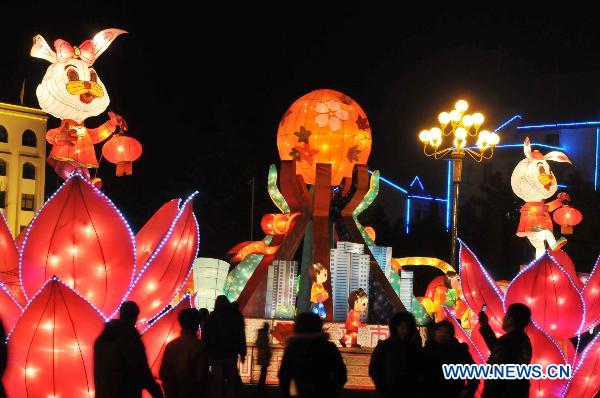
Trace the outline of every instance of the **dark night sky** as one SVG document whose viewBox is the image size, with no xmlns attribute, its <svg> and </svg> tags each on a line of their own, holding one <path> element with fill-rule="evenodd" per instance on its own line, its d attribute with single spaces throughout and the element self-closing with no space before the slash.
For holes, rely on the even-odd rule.
<svg viewBox="0 0 600 398">
<path fill-rule="evenodd" d="M 278 122 L 285 109 L 298 97 L 315 88 L 333 88 L 348 94 L 363 106 L 373 127 L 374 143 L 369 166 L 382 170 L 382 174 L 404 184 L 415 174 L 424 175 L 426 185 L 443 187 L 435 179 L 443 175 L 444 165 L 423 159 L 416 133 L 433 122 L 440 110 L 450 107 L 459 96 L 469 100 L 488 117 L 490 128 L 518 111 L 530 121 L 585 119 L 600 116 L 600 54 L 598 18 L 592 10 L 541 15 L 538 11 L 504 5 L 494 9 L 448 12 L 432 2 L 427 10 L 371 9 L 345 2 L 297 2 L 294 7 L 239 8 L 235 3 L 223 4 L 220 8 L 192 7 L 186 2 L 168 1 L 154 6 L 152 2 L 123 6 L 74 2 L 12 10 L 3 8 L 0 27 L 3 43 L 0 77 L 0 101 L 16 102 L 22 80 L 27 79 L 26 105 L 37 106 L 35 87 L 42 77 L 48 63 L 28 56 L 32 37 L 39 32 L 50 42 L 61 37 L 76 45 L 103 28 L 118 27 L 131 32 L 117 39 L 95 65 L 111 96 L 111 109 L 127 118 L 131 134 L 144 143 L 144 156 L 134 164 L 134 176 L 118 179 L 112 176 L 113 166 L 101 168 L 106 192 L 127 215 L 136 230 L 166 200 L 199 190 L 196 211 L 201 227 L 201 255 L 221 257 L 230 246 L 249 238 L 250 178 L 257 178 L 256 235 L 260 235 L 258 223 L 262 214 L 274 210 L 264 189 L 268 165 L 278 160 L 275 137 Z"/>
</svg>

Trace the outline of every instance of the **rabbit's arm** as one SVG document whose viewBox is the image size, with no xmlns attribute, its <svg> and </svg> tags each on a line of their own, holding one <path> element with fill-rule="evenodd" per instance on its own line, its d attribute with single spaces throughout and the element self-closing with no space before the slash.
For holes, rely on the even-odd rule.
<svg viewBox="0 0 600 398">
<path fill-rule="evenodd" d="M 116 126 L 109 120 L 96 128 L 86 129 L 89 135 L 92 140 L 93 144 L 96 144 L 101 142 L 108 138 L 111 134 L 115 132 Z"/>
<path fill-rule="evenodd" d="M 77 139 L 76 132 L 70 128 L 70 122 L 73 122 L 66 119 L 61 121 L 61 125 L 56 128 L 48 130 L 46 134 L 46 140 L 52 145 L 72 145 Z"/>
<path fill-rule="evenodd" d="M 124 119 L 120 116 L 112 112 L 109 112 L 109 120 L 98 127 L 92 129 L 88 129 L 88 133 L 94 144 L 102 142 L 115 132 L 118 126 L 122 131 L 127 131 L 127 124 Z"/>
</svg>

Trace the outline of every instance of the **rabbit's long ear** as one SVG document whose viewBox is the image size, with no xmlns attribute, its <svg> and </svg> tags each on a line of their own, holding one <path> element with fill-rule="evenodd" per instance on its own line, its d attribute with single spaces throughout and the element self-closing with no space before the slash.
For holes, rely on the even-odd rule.
<svg viewBox="0 0 600 398">
<path fill-rule="evenodd" d="M 94 54 L 96 59 L 100 56 L 117 37 L 122 34 L 127 33 L 126 31 L 120 29 L 110 28 L 111 29 L 106 29 L 96 34 L 92 40 L 94 47 Z"/>
<path fill-rule="evenodd" d="M 52 63 L 56 63 L 57 59 L 56 54 L 47 43 L 43 37 L 38 34 L 33 39 L 33 45 L 29 54 L 34 57 L 44 59 Z"/>
<path fill-rule="evenodd" d="M 544 155 L 544 159 L 559 162 L 564 162 L 572 164 L 572 163 L 568 157 L 563 153 L 559 151 L 552 151 Z"/>
<path fill-rule="evenodd" d="M 526 158 L 530 159 L 532 157 L 532 153 L 531 148 L 530 141 L 529 137 L 526 137 L 524 143 L 523 147 L 524 149 L 524 153 L 526 157 Z"/>
</svg>

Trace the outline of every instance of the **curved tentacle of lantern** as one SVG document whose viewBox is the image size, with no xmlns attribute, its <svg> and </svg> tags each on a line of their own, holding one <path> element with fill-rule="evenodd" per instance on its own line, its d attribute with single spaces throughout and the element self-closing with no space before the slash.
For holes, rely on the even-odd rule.
<svg viewBox="0 0 600 398">
<path fill-rule="evenodd" d="M 551 254 L 547 253 L 540 258 L 535 260 L 517 275 L 508 286 L 505 297 L 505 307 L 513 303 L 523 303 L 531 308 L 532 317 L 540 327 L 546 331 L 555 339 L 568 338 L 578 334 L 583 325 L 585 314 L 585 307 L 581 293 L 577 288 L 570 276 L 556 261 Z"/>
<path fill-rule="evenodd" d="M 586 307 L 586 323 L 582 330 L 583 331 L 590 330 L 596 327 L 600 322 L 600 256 L 599 256 L 594 266 L 590 275 L 583 288 L 583 296 Z"/>
<path fill-rule="evenodd" d="M 597 334 L 588 344 L 579 357 L 576 365 L 573 370 L 573 376 L 568 385 L 565 398 L 594 398 L 600 389 L 600 334 Z"/>
<path fill-rule="evenodd" d="M 249 279 L 263 259 L 266 256 L 262 254 L 251 254 L 246 257 L 228 273 L 224 289 L 224 295 L 226 295 L 230 301 L 236 301 L 246 285 Z M 270 245 L 273 238 L 271 235 L 267 235 L 263 240 L 266 246 Z"/>
<path fill-rule="evenodd" d="M 133 278 L 135 271 L 134 237 L 126 221 L 113 203 L 82 176 L 76 174 L 67 180 L 45 204 L 32 221 L 24 240 L 20 261 L 20 275 L 26 296 L 30 297 L 52 276 L 58 277 L 93 303 L 105 314 L 110 314 L 117 309 Z"/>
<path fill-rule="evenodd" d="M 23 311 L 23 309 L 16 299 L 9 290 L 4 284 L 0 283 L 0 319 L 4 325 L 5 329 L 10 331 L 15 325 L 21 316 Z"/>
<path fill-rule="evenodd" d="M 502 299 L 503 295 L 496 283 L 490 276 L 473 253 L 464 242 L 459 241 L 460 245 L 459 254 L 460 261 L 459 266 L 459 277 L 461 289 L 466 302 L 472 313 L 476 314 L 480 311 L 484 304 L 487 305 L 487 313 L 489 317 L 489 324 L 497 335 L 502 333 L 502 321 L 504 312 Z"/>
<path fill-rule="evenodd" d="M 142 339 L 146 348 L 146 353 L 151 371 L 155 377 L 158 377 L 159 370 L 165 347 L 169 342 L 180 335 L 181 329 L 178 320 L 179 313 L 184 309 L 189 308 L 193 308 L 191 297 L 186 294 L 179 302 L 170 309 L 156 319 L 142 331 Z"/>
<path fill-rule="evenodd" d="M 103 327 L 104 319 L 100 312 L 78 294 L 56 278 L 51 278 L 32 299 L 8 339 L 10 354 L 10 360 L 4 380 L 8 396 L 25 398 L 54 397 L 93 397 L 93 344 Z"/>
<path fill-rule="evenodd" d="M 0 283 L 2 283 L 6 289 L 8 289 L 21 306 L 27 304 L 23 293 L 19 276 L 19 269 L 18 265 L 19 255 L 19 251 L 16 243 L 12 236 L 5 218 L 3 212 L 0 212 L 2 220 L 0 220 Z"/>
<path fill-rule="evenodd" d="M 532 348 L 532 355 L 531 364 L 540 364 L 545 369 L 548 364 L 566 364 L 567 361 L 561 349 L 549 334 L 548 334 L 533 321 L 525 330 L 531 342 Z M 530 397 L 548 397 L 557 398 L 561 397 L 568 381 L 564 379 L 557 379 L 555 380 L 547 379 L 541 380 L 530 380 Z"/>
<path fill-rule="evenodd" d="M 228 254 L 234 254 L 230 261 L 234 263 L 242 261 L 249 255 L 254 254 L 271 255 L 276 253 L 279 249 L 287 233 L 290 229 L 294 219 L 301 214 L 295 211 L 295 213 L 277 214 L 266 214 L 261 221 L 261 226 L 266 235 L 274 237 L 268 245 L 265 241 L 242 242 L 229 250 Z"/>
<path fill-rule="evenodd" d="M 283 213 L 290 213 L 290 207 L 278 188 L 277 181 L 278 174 L 276 166 L 273 163 L 269 168 L 267 184 L 268 192 L 270 197 L 273 202 L 279 209 Z"/>
<path fill-rule="evenodd" d="M 121 135 L 114 136 L 103 145 L 102 151 L 103 157 L 107 159 L 110 163 L 116 164 L 116 175 L 119 176 L 132 174 L 132 162 L 138 159 L 142 153 L 142 147 L 141 143 L 132 137 Z"/>
<path fill-rule="evenodd" d="M 354 210 L 352 215 L 360 233 L 367 244 L 367 246 L 375 246 L 375 239 L 371 237 L 364 226 L 359 222 L 358 217 L 361 214 L 371 205 L 378 195 L 379 191 L 380 181 L 380 174 L 379 170 L 375 170 L 371 176 L 370 183 L 370 187 L 368 191 L 364 197 Z"/>
<path fill-rule="evenodd" d="M 197 222 L 193 212 L 193 204 L 192 200 L 196 193 L 194 193 L 185 201 L 171 226 L 168 234 L 163 239 L 146 263 L 136 279 L 126 298 L 136 302 L 140 308 L 139 323 L 150 320 L 159 313 L 161 309 L 165 308 L 178 293 L 191 273 L 193 261 L 197 255 L 199 239 Z"/>
<path fill-rule="evenodd" d="M 143 266 L 155 251 L 160 243 L 168 233 L 179 211 L 180 199 L 174 199 L 161 206 L 136 234 L 136 255 L 137 263 Z"/>
</svg>

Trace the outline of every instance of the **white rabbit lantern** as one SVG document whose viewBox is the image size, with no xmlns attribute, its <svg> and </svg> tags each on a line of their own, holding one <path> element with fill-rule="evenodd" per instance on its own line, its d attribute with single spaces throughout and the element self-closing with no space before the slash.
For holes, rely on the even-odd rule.
<svg viewBox="0 0 600 398">
<path fill-rule="evenodd" d="M 96 59 L 105 51 L 115 38 L 126 32 L 119 29 L 106 29 L 96 34 L 93 39 L 84 41 L 80 46 L 73 46 L 61 39 L 55 40 L 53 51 L 41 35 L 35 35 L 30 55 L 51 62 L 42 81 L 35 90 L 41 109 L 62 120 L 60 127 L 48 131 L 45 138 L 53 146 L 47 161 L 63 179 L 67 179 L 73 172 L 78 172 L 89 178 L 89 168 L 98 168 L 98 163 L 93 145 L 102 142 L 119 128 L 123 131 L 127 131 L 127 125 L 123 118 L 109 111 L 109 120 L 96 128 L 88 128 L 83 124 L 86 118 L 99 115 L 106 110 L 110 101 L 106 88 L 92 66 Z"/>
<path fill-rule="evenodd" d="M 551 250 L 557 250 L 566 244 L 567 240 L 563 237 L 556 240 L 552 232 L 553 224 L 550 213 L 563 206 L 563 202 L 570 199 L 567 193 L 560 193 L 555 200 L 545 204 L 545 200 L 553 196 L 557 190 L 557 181 L 547 161 L 565 162 L 572 163 L 564 153 L 557 151 L 553 151 L 544 155 L 537 150 L 532 151 L 529 138 L 524 140 L 524 151 L 526 158 L 519 162 L 513 171 L 511 178 L 512 191 L 520 198 L 526 202 L 520 209 L 520 220 L 516 236 L 527 237 L 535 249 L 537 259 L 545 253 L 547 243 Z"/>
</svg>

